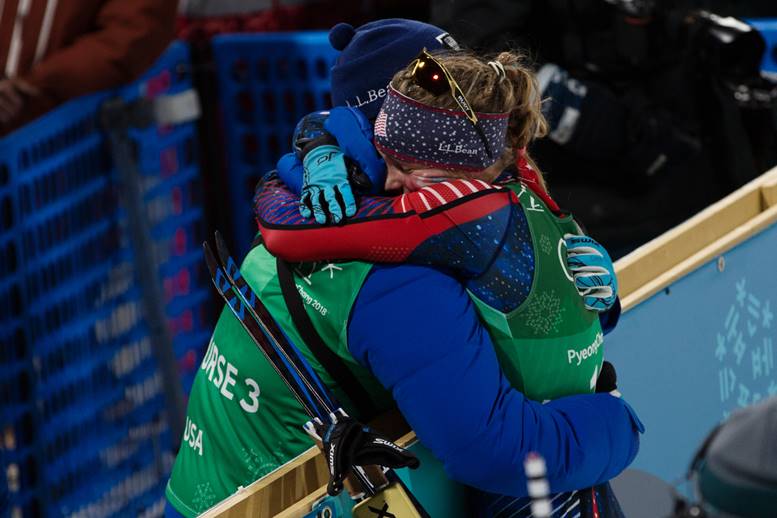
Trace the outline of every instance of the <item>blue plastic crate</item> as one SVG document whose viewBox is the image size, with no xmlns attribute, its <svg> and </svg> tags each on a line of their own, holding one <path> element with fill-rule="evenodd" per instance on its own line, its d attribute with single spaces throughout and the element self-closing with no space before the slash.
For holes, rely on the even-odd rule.
<svg viewBox="0 0 777 518">
<path fill-rule="evenodd" d="M 128 505 L 125 513 L 118 516 L 129 518 L 149 518 L 162 516 L 166 505 L 166 499 L 164 495 L 164 491 L 166 486 L 166 479 L 149 489 L 138 497 Z"/>
<path fill-rule="evenodd" d="M 0 282 L 18 273 L 21 266 L 19 254 L 18 237 L 14 231 L 19 221 L 17 193 L 13 160 L 14 140 L 10 137 L 0 140 Z M 0 323 L 8 314 L 0 311 Z"/>
<path fill-rule="evenodd" d="M 124 215 L 118 202 L 118 176 L 110 157 L 107 137 L 97 125 L 100 103 L 118 93 L 107 92 L 74 100 L 0 141 L 0 339 L 4 347 L 0 356 L 0 372 L 3 376 L 2 423 L 17 443 L 13 453 L 24 466 L 19 492 L 12 495 L 13 504 L 32 513 L 56 516 L 91 505 L 131 471 L 170 455 L 171 440 L 163 422 L 152 447 L 144 442 L 142 459 L 134 451 L 117 466 L 108 461 L 106 452 L 120 448 L 128 429 L 138 429 L 159 420 L 165 409 L 161 387 L 149 385 L 159 375 L 140 308 L 140 296 L 132 265 L 132 254 L 122 229 Z M 205 325 L 201 306 L 211 301 L 203 296 L 208 281 L 197 264 L 202 231 L 195 123 L 130 131 L 138 157 L 162 280 L 170 284 L 170 327 L 198 337 Z M 175 43 L 143 78 L 118 92 L 127 100 L 182 91 L 191 87 L 191 69 L 187 46 Z M 109 514 L 133 513 L 124 508 L 163 496 L 163 484 L 151 483 Z M 138 400 L 138 383 L 147 391 Z"/>
<path fill-rule="evenodd" d="M 15 242 L 13 253 L 8 254 L 17 265 L 16 275 L 29 266 L 29 262 L 56 243 L 58 238 L 64 238 L 77 231 L 78 211 L 68 210 L 73 203 L 73 198 L 81 200 L 92 197 L 100 187 L 95 182 L 105 185 L 103 178 L 108 170 L 95 164 L 105 155 L 100 150 L 100 143 L 96 131 L 94 114 L 90 115 L 99 102 L 99 96 L 77 100 L 67 104 L 42 120 L 25 127 L 4 140 L 3 158 L 12 189 L 7 192 L 12 201 L 12 235 Z"/>
<path fill-rule="evenodd" d="M 8 153 L 16 200 L 18 218 L 14 230 L 20 241 L 19 260 L 28 268 L 31 261 L 73 237 L 81 231 L 110 214 L 107 176 L 111 170 L 103 140 L 97 130 L 95 112 L 103 97 L 97 95 L 73 101 L 12 135 L 14 146 Z"/>
<path fill-rule="evenodd" d="M 764 57 L 762 66 L 763 70 L 768 72 L 777 73 L 777 19 L 753 19 L 748 21 L 761 32 L 765 39 L 767 44 L 767 48 Z"/>
<path fill-rule="evenodd" d="M 148 465 L 163 465 L 170 454 L 170 441 L 168 428 L 163 420 L 164 406 L 160 393 L 153 396 L 115 421 L 112 426 L 94 426 L 100 430 L 99 436 L 84 435 L 91 441 L 72 441 L 64 454 L 58 457 L 48 468 L 46 474 L 46 485 L 55 489 L 53 504 L 65 514 L 97 504 L 114 506 L 116 512 L 126 507 L 130 499 L 123 496 L 120 492 L 111 494 L 129 477 L 135 477 Z M 112 497 L 110 502 L 106 502 L 106 496 Z"/>
<path fill-rule="evenodd" d="M 210 314 L 211 291 L 206 289 L 200 289 L 190 295 L 173 300 L 170 313 L 170 321 L 174 327 L 174 348 L 178 362 L 179 373 L 183 378 L 182 383 L 187 392 L 190 387 L 193 375 L 197 370 L 207 347 L 211 332 L 208 322 Z"/>
<path fill-rule="evenodd" d="M 168 94 L 181 92 L 191 87 L 192 83 L 192 71 L 190 51 L 188 45 L 181 41 L 175 41 L 168 48 L 144 74 L 139 80 L 117 90 L 118 95 L 124 99 L 131 100 L 139 97 L 154 98 L 161 94 Z"/>
<path fill-rule="evenodd" d="M 12 489 L 10 494 L 12 509 L 20 511 L 22 517 L 35 516 L 43 516 L 42 506 L 38 491 L 32 488 L 36 485 L 38 473 L 37 464 L 32 453 L 28 452 L 18 455 L 14 452 L 6 453 L 6 460 L 10 469 L 6 474 L 14 474 L 8 479 L 14 481 L 16 486 Z"/>
<path fill-rule="evenodd" d="M 129 132 L 135 136 L 134 141 L 140 144 L 137 149 L 137 157 L 139 164 L 139 172 L 144 175 L 147 182 L 163 180 L 186 168 L 196 168 L 198 157 L 196 146 L 196 129 L 194 123 L 189 123 L 170 128 L 160 128 L 156 127 L 142 132 Z"/>
<path fill-rule="evenodd" d="M 13 236 L 9 233 L 5 239 L 0 240 L 0 279 L 5 280 L 17 275 L 21 266 L 18 254 L 18 240 L 13 238 Z M 0 319 L 4 318 L 5 314 L 3 314 Z"/>
<path fill-rule="evenodd" d="M 211 299 L 212 295 L 210 290 L 203 288 L 186 297 L 177 298 L 171 301 L 167 309 L 168 321 L 174 336 L 175 341 L 175 335 L 195 333 L 207 328 L 208 324 L 207 319 L 207 306 Z"/>
<path fill-rule="evenodd" d="M 106 472 L 114 466 L 106 454 L 106 451 L 113 447 L 125 437 L 126 432 L 118 426 L 98 426 L 86 424 L 82 426 L 73 428 L 69 433 L 62 434 L 44 446 L 46 467 L 46 480 L 48 484 L 56 484 L 69 477 L 74 470 L 78 471 L 83 464 L 98 464 L 105 467 L 106 463 L 112 464 L 97 472 L 97 476 L 104 476 Z"/>
<path fill-rule="evenodd" d="M 7 459 L 23 456 L 30 452 L 34 444 L 35 440 L 36 429 L 34 419 L 34 407 L 30 404 L 18 404 L 18 403 L 9 408 L 4 409 L 3 424 L 4 455 Z"/>
<path fill-rule="evenodd" d="M 223 116 L 225 154 L 233 223 L 239 257 L 246 253 L 256 231 L 252 207 L 254 188 L 260 177 L 274 168 L 279 157 L 290 150 L 290 141 L 294 126 L 300 118 L 310 112 L 330 107 L 329 74 L 338 53 L 329 45 L 327 32 L 298 32 L 294 33 L 224 35 L 214 38 L 212 43 L 218 83 L 220 104 Z"/>
<path fill-rule="evenodd" d="M 120 469 L 114 471 L 109 478 L 96 481 L 91 487 L 84 489 L 61 501 L 59 511 L 65 515 L 79 511 L 83 511 L 87 514 L 114 516 L 138 516 L 148 501 L 158 501 L 164 493 L 164 482 L 169 474 L 168 470 L 160 469 L 153 454 L 155 448 L 153 441 L 145 441 L 135 454 L 126 459 Z"/>
<path fill-rule="evenodd" d="M 200 208 L 190 210 L 178 217 L 164 221 L 154 227 L 151 233 L 154 249 L 154 256 L 162 269 L 166 264 L 189 255 L 196 250 L 201 250 L 201 244 L 205 238 L 202 220 L 203 214 Z"/>
<path fill-rule="evenodd" d="M 28 347 L 28 342 L 24 332 L 23 309 L 20 284 L 15 278 L 11 277 L 5 279 L 0 279 L 0 377 L 11 375 L 23 365 L 26 359 Z M 0 409 L 0 415 L 2 415 L 2 409 Z"/>
</svg>

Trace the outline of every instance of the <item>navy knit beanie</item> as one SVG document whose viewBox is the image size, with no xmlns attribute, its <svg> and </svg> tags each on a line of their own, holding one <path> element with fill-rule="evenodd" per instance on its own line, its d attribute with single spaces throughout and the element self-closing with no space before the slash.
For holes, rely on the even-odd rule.
<svg viewBox="0 0 777 518">
<path fill-rule="evenodd" d="M 359 108 L 370 120 L 374 120 L 379 112 L 388 84 L 395 73 L 406 66 L 425 46 L 429 51 L 444 48 L 459 49 L 455 40 L 444 31 L 434 26 L 422 22 L 406 19 L 386 19 L 370 22 L 356 29 L 346 23 L 341 23 L 333 27 L 329 33 L 329 39 L 333 48 L 342 51 L 332 69 L 331 82 L 332 99 L 334 106 L 346 105 Z"/>
</svg>

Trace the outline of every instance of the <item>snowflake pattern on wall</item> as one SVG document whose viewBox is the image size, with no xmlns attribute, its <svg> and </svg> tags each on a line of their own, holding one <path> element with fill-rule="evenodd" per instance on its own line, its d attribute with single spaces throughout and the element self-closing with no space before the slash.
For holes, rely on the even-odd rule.
<svg viewBox="0 0 777 518">
<path fill-rule="evenodd" d="M 216 502 L 216 496 L 209 482 L 206 482 L 197 484 L 195 495 L 192 502 L 195 508 L 199 512 L 204 511 L 213 506 Z"/>
<path fill-rule="evenodd" d="M 527 308 L 525 315 L 527 324 L 533 329 L 535 333 L 544 334 L 557 331 L 558 327 L 563 321 L 563 315 L 564 309 L 561 308 L 561 300 L 552 289 L 550 292 L 539 292 Z"/>
<path fill-rule="evenodd" d="M 767 397 L 777 395 L 777 370 L 775 370 L 774 343 L 775 330 L 773 326 L 774 316 L 770 300 L 763 300 L 747 288 L 746 278 L 736 282 L 736 294 L 724 317 L 722 330 L 715 335 L 714 354 L 720 365 L 718 372 L 718 379 L 720 399 L 723 406 L 723 419 L 727 418 L 734 409 L 754 404 Z"/>
</svg>

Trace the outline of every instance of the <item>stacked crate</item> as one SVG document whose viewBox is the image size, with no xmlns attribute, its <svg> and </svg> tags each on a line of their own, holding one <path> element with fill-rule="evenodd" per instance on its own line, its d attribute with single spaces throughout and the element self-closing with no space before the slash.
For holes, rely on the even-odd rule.
<svg viewBox="0 0 777 518">
<path fill-rule="evenodd" d="M 100 105 L 117 94 L 128 101 L 191 89 L 188 49 L 175 43 L 140 80 L 117 92 L 106 92 L 73 101 L 0 141 L 0 335 L 1 431 L 13 506 L 24 516 L 133 516 L 158 513 L 164 504 L 163 491 L 172 461 L 172 441 L 167 424 L 161 378 L 146 330 L 124 212 L 120 204 L 120 186 L 107 137 L 99 122 Z M 191 123 L 130 131 L 142 178 L 145 201 L 170 325 L 185 391 L 189 388 L 208 337 L 208 281 L 199 249 L 203 236 L 195 125 Z"/>
<path fill-rule="evenodd" d="M 252 204 L 254 189 L 261 176 L 275 168 L 275 164 L 282 154 L 291 151 L 291 136 L 297 122 L 305 115 L 313 111 L 331 107 L 329 83 L 330 69 L 338 54 L 329 43 L 326 31 L 307 32 L 220 35 L 214 38 L 212 43 L 223 122 L 224 148 L 233 227 L 238 257 L 243 257 L 247 252 L 256 230 Z"/>
</svg>

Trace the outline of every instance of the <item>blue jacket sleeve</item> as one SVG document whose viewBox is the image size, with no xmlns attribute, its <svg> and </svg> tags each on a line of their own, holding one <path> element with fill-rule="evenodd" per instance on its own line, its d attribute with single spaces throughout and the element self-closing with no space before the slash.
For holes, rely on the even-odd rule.
<svg viewBox="0 0 777 518">
<path fill-rule="evenodd" d="M 276 172 L 280 178 L 293 194 L 300 197 L 303 185 L 304 169 L 303 165 L 301 161 L 294 152 L 283 155 L 277 164 Z"/>
<path fill-rule="evenodd" d="M 523 460 L 529 451 L 539 452 L 547 461 L 550 486 L 555 492 L 586 487 L 612 478 L 629 465 L 637 453 L 641 424 L 625 402 L 608 394 L 595 394 L 566 397 L 544 405 L 529 400 L 510 386 L 500 370 L 488 333 L 480 324 L 470 299 L 460 284 L 453 279 L 431 268 L 404 265 L 389 267 L 376 267 L 367 279 L 354 305 L 348 331 L 350 349 L 356 360 L 368 368 L 392 394 L 400 409 L 422 442 L 443 462 L 448 473 L 454 479 L 492 493 L 526 496 Z"/>
<path fill-rule="evenodd" d="M 619 321 L 622 309 L 619 297 L 616 297 L 615 302 L 611 308 L 604 312 L 599 313 L 600 323 L 604 334 L 606 335 L 613 331 L 617 325 L 618 321 Z"/>
</svg>

